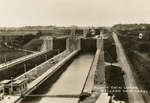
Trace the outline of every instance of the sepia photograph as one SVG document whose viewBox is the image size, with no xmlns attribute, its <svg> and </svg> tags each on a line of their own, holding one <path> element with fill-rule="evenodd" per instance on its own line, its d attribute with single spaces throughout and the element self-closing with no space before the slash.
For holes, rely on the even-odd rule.
<svg viewBox="0 0 150 103">
<path fill-rule="evenodd" d="M 0 0 L 0 103 L 150 103 L 150 5 L 150 1 L 146 0 Z"/>
</svg>

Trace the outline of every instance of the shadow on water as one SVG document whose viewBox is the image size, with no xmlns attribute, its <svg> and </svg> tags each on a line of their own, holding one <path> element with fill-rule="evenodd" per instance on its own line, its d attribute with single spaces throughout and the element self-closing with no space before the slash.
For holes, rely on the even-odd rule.
<svg viewBox="0 0 150 103">
<path fill-rule="evenodd" d="M 78 53 L 73 59 L 69 60 L 66 64 L 65 62 L 65 65 L 60 68 L 62 69 L 60 69 L 49 78 L 42 84 L 34 91 L 30 94 L 33 95 L 43 95 L 49 92 L 51 88 L 59 79 L 63 73 L 64 72 L 66 71 L 69 65 L 71 65 L 71 64 L 75 59 L 76 57 L 77 59 L 80 55 L 87 54 L 91 54 L 94 52 L 89 52 L 85 53 L 82 52 Z M 38 102 L 39 101 L 43 98 L 41 97 L 35 97 L 37 96 L 34 97 L 30 96 L 32 97 L 28 96 L 30 97 L 26 97 L 23 101 L 22 103 L 33 103 L 31 101 L 37 101 Z M 35 103 L 37 102 L 35 102 L 33 102 Z"/>
<path fill-rule="evenodd" d="M 34 91 L 30 94 L 33 95 L 43 95 L 47 93 L 51 88 L 53 85 L 53 83 L 54 85 L 56 81 L 57 83 L 57 81 L 61 76 L 63 73 L 72 62 L 73 62 L 74 58 L 77 58 L 79 55 L 80 54 L 76 55 L 73 59 L 69 60 L 66 64 L 65 62 L 65 65 L 64 65 L 56 72 L 42 84 Z M 33 101 L 31 100 L 38 101 L 41 99 L 42 99 L 42 97 L 38 97 L 34 96 L 36 97 L 24 97 L 26 98 L 22 101 L 26 101 L 22 103 L 27 103 L 27 101 Z"/>
<path fill-rule="evenodd" d="M 110 95 L 114 95 L 116 100 L 123 101 L 129 102 L 128 101 L 128 96 L 126 92 L 123 92 L 124 89 L 125 91 L 124 87 L 125 89 L 125 85 L 124 78 L 123 77 L 124 73 L 120 67 L 112 66 L 106 66 L 105 69 L 105 75 L 107 87 L 107 91 L 109 94 Z"/>
</svg>

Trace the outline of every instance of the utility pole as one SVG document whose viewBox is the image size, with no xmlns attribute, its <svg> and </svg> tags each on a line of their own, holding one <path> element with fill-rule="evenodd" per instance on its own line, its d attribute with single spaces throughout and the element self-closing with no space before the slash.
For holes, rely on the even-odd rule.
<svg viewBox="0 0 150 103">
<path fill-rule="evenodd" d="M 58 55 L 60 52 L 58 48 L 57 51 Z"/>
<path fill-rule="evenodd" d="M 45 55 L 45 59 L 47 62 L 47 58 L 48 60 L 46 53 Z"/>
<path fill-rule="evenodd" d="M 24 65 L 24 73 L 28 72 L 27 71 L 27 67 L 25 63 Z M 27 78 L 27 75 L 25 73 L 25 78 Z"/>
<path fill-rule="evenodd" d="M 7 60 L 6 55 L 4 55 L 4 61 L 6 65 Z"/>
<path fill-rule="evenodd" d="M 24 72 L 25 74 L 27 70 L 26 69 L 26 64 L 24 64 Z"/>
<path fill-rule="evenodd" d="M 35 71 L 35 76 L 38 76 L 38 72 L 37 69 L 39 68 L 36 68 Z M 37 67 L 37 64 L 35 64 L 35 67 Z"/>
<path fill-rule="evenodd" d="M 25 57 L 27 55 L 27 51 L 25 51 Z"/>
<path fill-rule="evenodd" d="M 4 61 L 6 65 L 6 68 L 8 68 L 7 59 L 6 55 L 4 55 Z"/>
<path fill-rule="evenodd" d="M 13 94 L 13 77 L 11 77 L 11 89 L 10 94 Z"/>
</svg>

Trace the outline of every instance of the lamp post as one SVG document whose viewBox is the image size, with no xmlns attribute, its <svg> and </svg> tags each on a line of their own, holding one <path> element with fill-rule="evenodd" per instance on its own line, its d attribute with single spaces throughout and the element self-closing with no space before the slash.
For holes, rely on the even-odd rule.
<svg viewBox="0 0 150 103">
<path fill-rule="evenodd" d="M 28 72 L 27 71 L 27 67 L 25 63 L 24 65 L 24 73 Z M 25 78 L 27 78 L 27 75 L 25 73 Z"/>
<path fill-rule="evenodd" d="M 4 55 L 4 61 L 6 65 L 7 60 L 6 55 Z"/>
<path fill-rule="evenodd" d="M 35 70 L 35 76 L 38 76 L 38 72 L 37 68 Z M 35 64 L 35 68 L 36 66 L 37 67 L 37 64 Z"/>
<path fill-rule="evenodd" d="M 44 54 L 45 56 L 45 60 L 46 62 L 48 58 L 46 54 Z"/>
<path fill-rule="evenodd" d="M 4 61 L 6 65 L 6 68 L 8 68 L 7 59 L 6 55 L 4 55 Z"/>
<path fill-rule="evenodd" d="M 11 88 L 10 93 L 12 96 L 13 92 L 13 77 L 11 77 Z"/>
<path fill-rule="evenodd" d="M 26 64 L 24 64 L 24 72 L 25 74 L 27 70 L 26 69 L 27 65 L 26 67 Z"/>
</svg>

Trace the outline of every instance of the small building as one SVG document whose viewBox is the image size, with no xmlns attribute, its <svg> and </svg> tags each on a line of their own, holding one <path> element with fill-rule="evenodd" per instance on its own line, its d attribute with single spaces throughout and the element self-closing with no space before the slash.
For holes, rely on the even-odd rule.
<svg viewBox="0 0 150 103">
<path fill-rule="evenodd" d="M 14 81 L 12 80 L 5 80 L 0 83 L 0 85 L 4 86 L 3 87 L 3 92 L 2 90 L 4 96 L 5 95 L 13 95 L 20 94 L 24 93 L 27 89 L 27 83 L 26 79 L 22 79 Z"/>
<path fill-rule="evenodd" d="M 13 94 L 20 94 L 24 93 L 27 89 L 27 81 L 24 79 L 20 79 L 22 80 L 18 80 L 14 82 L 13 81 L 12 87 L 13 85 Z M 10 84 L 10 86 L 11 86 L 11 85 Z"/>
<path fill-rule="evenodd" d="M 1 101 L 4 97 L 5 93 L 4 86 L 9 84 L 11 81 L 12 80 L 4 80 L 0 82 L 0 99 Z"/>
</svg>

